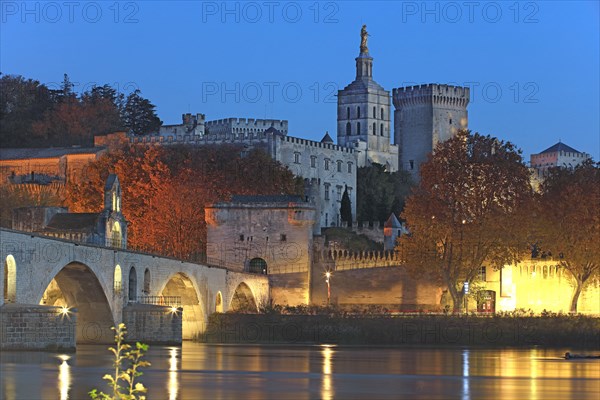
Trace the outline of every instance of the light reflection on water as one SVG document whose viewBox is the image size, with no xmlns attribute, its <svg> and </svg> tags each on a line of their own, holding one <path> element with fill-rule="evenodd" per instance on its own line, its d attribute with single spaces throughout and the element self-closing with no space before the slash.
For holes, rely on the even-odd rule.
<svg viewBox="0 0 600 400">
<path fill-rule="evenodd" d="M 179 348 L 175 347 L 171 347 L 169 351 L 170 356 L 169 361 L 169 373 L 168 390 L 169 400 L 176 400 L 178 395 L 179 384 L 178 377 L 178 373 L 179 369 L 178 364 L 178 358 Z"/>
<path fill-rule="evenodd" d="M 59 394 L 61 400 L 65 400 L 69 399 L 69 391 L 71 384 L 70 366 L 67 361 L 71 358 L 67 355 L 61 355 L 57 357 L 62 361 L 59 367 L 58 382 Z"/>
<path fill-rule="evenodd" d="M 148 399 L 242 398 L 246 399 L 377 398 L 459 398 L 467 400 L 479 398 L 530 399 L 600 399 L 600 360 L 566 360 L 559 358 L 569 349 L 452 349 L 383 347 L 375 348 L 332 346 L 232 345 L 208 345 L 185 342 L 182 348 L 151 346 L 147 358 L 152 364 L 140 379 L 148 389 Z M 0 361 L 0 399 L 89 399 L 87 392 L 94 388 L 106 392 L 110 390 L 102 379 L 103 374 L 111 373 L 112 358 L 105 346 L 81 346 L 75 354 L 66 356 L 49 353 L 3 352 Z M 598 353 L 594 351 L 577 350 L 581 353 Z"/>
<path fill-rule="evenodd" d="M 320 398 L 324 400 L 328 400 L 333 398 L 332 381 L 331 375 L 332 373 L 332 356 L 334 352 L 331 345 L 322 345 L 323 366 L 322 371 L 323 376 L 322 387 Z"/>
<path fill-rule="evenodd" d="M 469 349 L 464 349 L 462 353 L 462 361 L 463 371 L 462 375 L 463 377 L 462 400 L 470 400 L 469 379 Z"/>
</svg>

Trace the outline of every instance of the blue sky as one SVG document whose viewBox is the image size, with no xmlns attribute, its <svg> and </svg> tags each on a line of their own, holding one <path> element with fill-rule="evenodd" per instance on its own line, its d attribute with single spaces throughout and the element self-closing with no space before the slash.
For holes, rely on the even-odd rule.
<svg viewBox="0 0 600 400">
<path fill-rule="evenodd" d="M 302 2 L 286 1 L 228 2 L 170 2 L 152 1 L 130 2 L 41 2 L 1 1 L 0 70 L 5 74 L 19 74 L 56 86 L 66 71 L 79 89 L 107 82 L 126 92 L 137 86 L 155 105 L 163 123 L 178 123 L 183 112 L 204 112 L 209 120 L 227 117 L 277 118 L 290 120 L 290 135 L 319 140 L 325 132 L 336 133 L 336 92 L 355 79 L 354 59 L 358 54 L 360 25 L 368 24 L 370 53 L 374 58 L 374 79 L 388 90 L 405 85 L 425 83 L 449 83 L 470 86 L 469 126 L 472 130 L 510 140 L 522 148 L 525 155 L 543 150 L 560 140 L 600 160 L 600 35 L 598 2 L 496 2 L 492 1 L 458 2 Z"/>
</svg>

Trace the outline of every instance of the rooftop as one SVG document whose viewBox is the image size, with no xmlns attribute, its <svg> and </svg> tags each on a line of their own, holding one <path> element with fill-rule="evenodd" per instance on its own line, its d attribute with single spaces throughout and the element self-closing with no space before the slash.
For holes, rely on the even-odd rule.
<svg viewBox="0 0 600 400">
<path fill-rule="evenodd" d="M 53 216 L 43 231 L 52 232 L 61 231 L 59 232 L 68 231 L 87 232 L 94 229 L 99 213 L 58 213 Z"/>
<path fill-rule="evenodd" d="M 569 146 L 559 141 L 559 142 L 538 154 L 548 153 L 561 152 L 582 153 L 577 150 L 576 150 Z"/>
</svg>

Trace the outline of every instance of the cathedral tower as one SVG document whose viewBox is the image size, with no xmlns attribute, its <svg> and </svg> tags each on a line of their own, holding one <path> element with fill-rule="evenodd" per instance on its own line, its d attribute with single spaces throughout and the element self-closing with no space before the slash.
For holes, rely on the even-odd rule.
<svg viewBox="0 0 600 400">
<path fill-rule="evenodd" d="M 356 59 L 356 79 L 342 90 L 338 91 L 337 130 L 337 140 L 339 145 L 354 148 L 358 153 L 358 167 L 369 165 L 374 162 L 387 166 L 388 171 L 397 171 L 397 147 L 390 144 L 390 123 L 391 119 L 390 110 L 390 93 L 374 81 L 372 75 L 373 59 L 370 55 L 367 44 L 368 35 L 364 24 L 361 31 L 361 42 L 359 55 Z"/>
</svg>

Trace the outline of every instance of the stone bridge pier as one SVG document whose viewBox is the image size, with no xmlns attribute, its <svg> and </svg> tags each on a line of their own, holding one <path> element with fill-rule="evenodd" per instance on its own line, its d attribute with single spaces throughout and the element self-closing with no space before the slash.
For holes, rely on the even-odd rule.
<svg viewBox="0 0 600 400">
<path fill-rule="evenodd" d="M 0 345 L 4 348 L 49 348 L 67 343 L 112 343 L 114 334 L 110 328 L 124 321 L 128 328 L 128 339 L 144 341 L 148 343 L 180 343 L 182 339 L 192 339 L 204 332 L 210 313 L 234 310 L 257 311 L 261 303 L 268 300 L 269 286 L 267 277 L 263 275 L 235 272 L 220 268 L 143 253 L 100 247 L 9 230 L 0 229 L 0 253 L 2 268 L 0 311 L 1 322 Z M 49 325 L 57 332 L 47 335 Z"/>
</svg>

